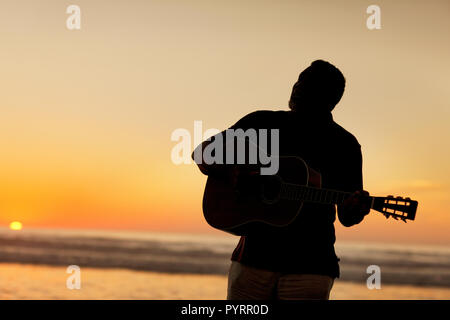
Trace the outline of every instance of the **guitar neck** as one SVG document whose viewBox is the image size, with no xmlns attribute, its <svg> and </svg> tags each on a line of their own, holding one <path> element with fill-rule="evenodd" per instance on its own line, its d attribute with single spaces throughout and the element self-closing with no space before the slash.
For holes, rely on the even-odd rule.
<svg viewBox="0 0 450 320">
<path fill-rule="evenodd" d="M 303 201 L 319 203 L 324 204 L 334 204 L 338 205 L 343 203 L 352 193 L 328 189 L 317 188 L 313 187 L 299 185 L 295 184 L 283 183 L 281 190 L 281 198 L 289 200 Z M 373 205 L 373 197 L 370 197 L 371 203 L 372 203 L 371 208 Z"/>
</svg>

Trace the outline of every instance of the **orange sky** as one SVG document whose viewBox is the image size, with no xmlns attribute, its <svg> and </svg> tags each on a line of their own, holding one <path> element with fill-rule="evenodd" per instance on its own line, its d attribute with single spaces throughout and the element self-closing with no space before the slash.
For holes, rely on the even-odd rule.
<svg viewBox="0 0 450 320">
<path fill-rule="evenodd" d="M 375 195 L 404 195 L 420 200 L 417 221 L 406 224 L 389 221 L 374 211 L 361 226 L 349 229 L 338 227 L 339 238 L 422 243 L 450 243 L 449 193 L 450 189 L 450 68 L 449 19 L 449 1 L 376 1 L 382 11 L 382 30 L 371 31 L 366 28 L 366 8 L 372 1 L 346 1 L 345 5 L 330 1 L 240 1 L 132 1 L 76 1 L 82 12 L 81 31 L 66 30 L 66 1 L 3 1 L 0 6 L 1 66 L 0 125 L 0 226 L 19 219 L 27 227 L 102 228 L 200 232 L 210 231 L 201 215 L 201 200 L 205 179 L 193 165 L 174 166 L 169 155 L 175 143 L 169 139 L 173 130 L 183 128 L 193 131 L 193 120 L 202 120 L 205 128 L 226 128 L 247 113 L 259 108 L 271 109 L 286 108 L 291 88 L 301 70 L 318 58 L 330 61 L 342 70 L 347 79 L 346 93 L 334 113 L 335 120 L 357 136 L 363 150 L 365 188 Z"/>
</svg>

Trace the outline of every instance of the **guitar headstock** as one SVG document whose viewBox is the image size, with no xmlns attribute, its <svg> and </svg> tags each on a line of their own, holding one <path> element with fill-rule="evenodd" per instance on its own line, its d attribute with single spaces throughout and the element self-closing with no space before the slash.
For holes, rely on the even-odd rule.
<svg viewBox="0 0 450 320">
<path fill-rule="evenodd" d="M 397 220 L 400 219 L 405 222 L 408 220 L 414 220 L 415 218 L 418 202 L 409 198 L 395 197 L 391 195 L 386 197 L 374 197 L 372 209 L 376 210 L 382 213 L 387 218 L 392 217 Z"/>
</svg>

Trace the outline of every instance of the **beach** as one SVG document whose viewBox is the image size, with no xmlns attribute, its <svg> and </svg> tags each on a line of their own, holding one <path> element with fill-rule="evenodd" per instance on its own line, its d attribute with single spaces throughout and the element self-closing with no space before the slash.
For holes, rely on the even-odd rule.
<svg viewBox="0 0 450 320">
<path fill-rule="evenodd" d="M 194 299 L 207 300 L 226 299 L 227 276 L 213 275 L 183 274 L 172 274 L 121 269 L 81 268 L 81 289 L 67 289 L 66 280 L 70 275 L 66 273 L 66 267 L 23 264 L 1 263 L 0 268 L 0 299 L 108 299 L 136 299 L 177 300 Z M 382 285 L 381 289 L 370 290 L 363 284 L 337 280 L 334 285 L 330 299 L 334 300 L 351 299 L 405 299 L 450 299 L 450 289 L 434 287 L 419 287 L 403 285 Z"/>
<path fill-rule="evenodd" d="M 0 299 L 226 299 L 227 274 L 230 264 L 230 254 L 237 243 L 238 237 L 195 234 L 82 230 L 32 229 L 16 232 L 0 228 Z M 448 246 L 409 246 L 394 244 L 340 242 L 336 244 L 336 252 L 340 258 L 341 276 L 335 282 L 330 299 L 450 299 L 450 250 Z M 366 269 L 372 265 L 379 266 L 381 271 L 381 289 L 368 289 L 366 283 L 369 276 Z M 81 289 L 68 289 L 65 282 L 72 274 L 66 272 L 68 267 L 73 265 L 80 267 Z"/>
</svg>

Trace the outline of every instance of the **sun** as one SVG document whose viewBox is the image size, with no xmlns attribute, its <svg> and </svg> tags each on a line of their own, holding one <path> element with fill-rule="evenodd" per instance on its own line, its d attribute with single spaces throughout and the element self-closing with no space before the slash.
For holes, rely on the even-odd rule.
<svg viewBox="0 0 450 320">
<path fill-rule="evenodd" d="M 22 224 L 22 223 L 18 221 L 14 221 L 10 223 L 9 227 L 10 229 L 15 231 L 22 230 L 23 225 Z"/>
</svg>

